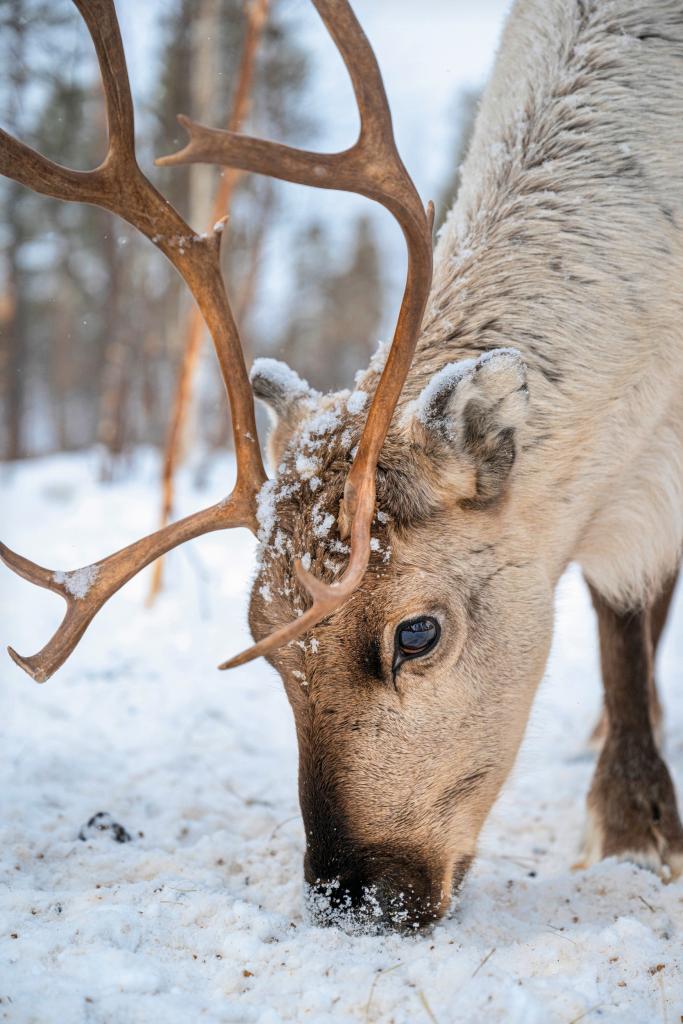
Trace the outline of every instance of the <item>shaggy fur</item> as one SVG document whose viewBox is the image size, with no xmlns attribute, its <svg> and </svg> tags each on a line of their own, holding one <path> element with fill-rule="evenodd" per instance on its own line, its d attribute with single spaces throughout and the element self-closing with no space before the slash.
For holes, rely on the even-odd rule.
<svg viewBox="0 0 683 1024">
<path fill-rule="evenodd" d="M 308 840 L 308 879 L 336 880 L 357 901 L 370 886 L 387 920 L 394 921 L 395 892 L 410 891 L 406 919 L 420 924 L 445 910 L 453 883 L 473 854 L 479 830 L 514 760 L 550 645 L 554 586 L 571 559 L 580 562 L 590 583 L 616 613 L 647 607 L 676 569 L 683 544 L 683 8 L 677 0 L 518 0 L 511 13 L 464 168 L 459 198 L 438 241 L 433 288 L 417 352 L 378 469 L 378 513 L 371 566 L 362 587 L 344 608 L 274 657 L 294 710 L 301 754 L 300 785 Z M 342 570 L 348 550 L 335 531 L 341 491 L 364 420 L 357 395 L 320 396 L 297 384 L 288 403 L 281 372 L 261 373 L 254 377 L 255 392 L 278 413 L 270 449 L 278 475 L 262 502 L 262 562 L 252 597 L 250 621 L 257 639 L 302 610 L 307 601 L 291 574 L 295 554 L 328 581 Z M 439 619 L 443 637 L 433 652 L 391 671 L 394 631 L 402 619 L 429 614 Z M 381 366 L 380 354 L 356 385 L 371 394 Z M 601 842 L 599 853 L 613 852 L 614 842 Z M 661 849 L 652 855 L 661 867 L 667 858 Z M 445 368 L 468 359 L 461 371 Z"/>
</svg>

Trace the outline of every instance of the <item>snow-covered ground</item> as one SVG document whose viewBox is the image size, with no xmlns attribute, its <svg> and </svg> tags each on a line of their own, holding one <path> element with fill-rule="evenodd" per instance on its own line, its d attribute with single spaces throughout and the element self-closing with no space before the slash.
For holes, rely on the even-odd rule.
<svg viewBox="0 0 683 1024">
<path fill-rule="evenodd" d="M 93 1024 L 317 1021 L 406 1022 L 620 1022 L 683 1021 L 683 882 L 665 885 L 649 872 L 611 861 L 579 874 L 572 871 L 592 766 L 583 744 L 599 704 L 593 615 L 578 573 L 570 573 L 559 588 L 556 643 L 515 774 L 495 808 L 458 906 L 431 934 L 414 938 L 353 936 L 309 924 L 302 907 L 302 831 L 295 786 L 296 749 L 291 716 L 276 676 L 263 661 L 226 675 L 213 667 L 245 644 L 245 609 L 253 543 L 243 531 L 203 538 L 169 559 L 167 590 L 152 612 L 144 609 L 147 574 L 131 583 L 103 610 L 66 666 L 43 687 L 32 682 L 2 654 L 0 712 L 0 1021 Z M 111 485 L 96 485 L 96 458 L 91 455 L 55 457 L 0 470 L 2 539 L 37 561 L 55 568 L 77 567 L 133 539 L 154 525 L 157 502 L 156 463 L 141 455 L 129 480 Z M 62 614 L 61 600 L 1 572 L 0 640 L 31 654 L 44 643 Z M 680 592 L 658 669 L 666 708 L 666 748 L 679 793 L 683 791 L 683 598 Z M 215 464 L 201 490 L 183 478 L 181 511 L 207 504 L 229 487 L 230 466 Z M 98 812 L 108 812 L 133 838 L 124 844 L 86 824 Z"/>
</svg>

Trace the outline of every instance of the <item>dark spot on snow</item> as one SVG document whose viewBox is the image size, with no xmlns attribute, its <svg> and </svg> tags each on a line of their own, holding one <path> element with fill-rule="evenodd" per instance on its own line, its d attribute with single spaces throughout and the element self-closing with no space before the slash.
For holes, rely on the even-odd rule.
<svg viewBox="0 0 683 1024">
<path fill-rule="evenodd" d="M 130 842 L 133 839 L 126 829 L 112 818 L 110 814 L 106 812 L 98 812 L 90 818 L 86 825 L 81 828 L 78 837 L 81 841 L 87 841 L 88 839 L 95 838 L 98 832 L 109 832 L 111 837 L 115 842 L 122 843 Z"/>
</svg>

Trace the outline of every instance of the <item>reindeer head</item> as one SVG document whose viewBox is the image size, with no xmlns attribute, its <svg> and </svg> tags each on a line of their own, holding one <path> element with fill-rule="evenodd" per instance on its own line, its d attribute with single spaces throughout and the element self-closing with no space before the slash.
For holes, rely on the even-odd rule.
<svg viewBox="0 0 683 1024">
<path fill-rule="evenodd" d="M 360 921 L 414 927 L 442 915 L 470 864 L 479 831 L 517 752 L 534 689 L 545 664 L 550 634 L 551 589 L 515 516 L 516 456 L 526 423 L 528 396 L 525 368 L 516 351 L 501 348 L 475 360 L 453 363 L 435 374 L 415 401 L 403 403 L 384 445 L 377 470 L 377 506 L 372 528 L 370 567 L 351 599 L 303 636 L 269 655 L 280 673 L 295 717 L 300 756 L 299 787 L 307 841 L 305 875 L 321 917 L 349 908 Z M 356 391 L 321 397 L 282 364 L 260 359 L 251 371 L 254 393 L 268 404 L 275 421 L 269 448 L 277 474 L 262 501 L 260 566 L 251 596 L 250 625 L 257 641 L 303 613 L 310 603 L 292 568 L 295 558 L 330 584 L 342 573 L 349 551 L 338 519 L 344 484 L 360 433 L 362 410 L 377 379 L 371 368 Z"/>
</svg>

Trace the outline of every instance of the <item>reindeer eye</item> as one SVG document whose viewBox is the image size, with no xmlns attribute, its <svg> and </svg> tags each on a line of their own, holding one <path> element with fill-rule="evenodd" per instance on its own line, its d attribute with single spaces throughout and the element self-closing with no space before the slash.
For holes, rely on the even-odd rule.
<svg viewBox="0 0 683 1024">
<path fill-rule="evenodd" d="M 425 655 L 436 645 L 440 637 L 440 627 L 438 621 L 432 617 L 428 616 L 401 623 L 397 628 L 395 636 L 395 650 L 393 668 L 395 672 L 403 661 Z"/>
</svg>

